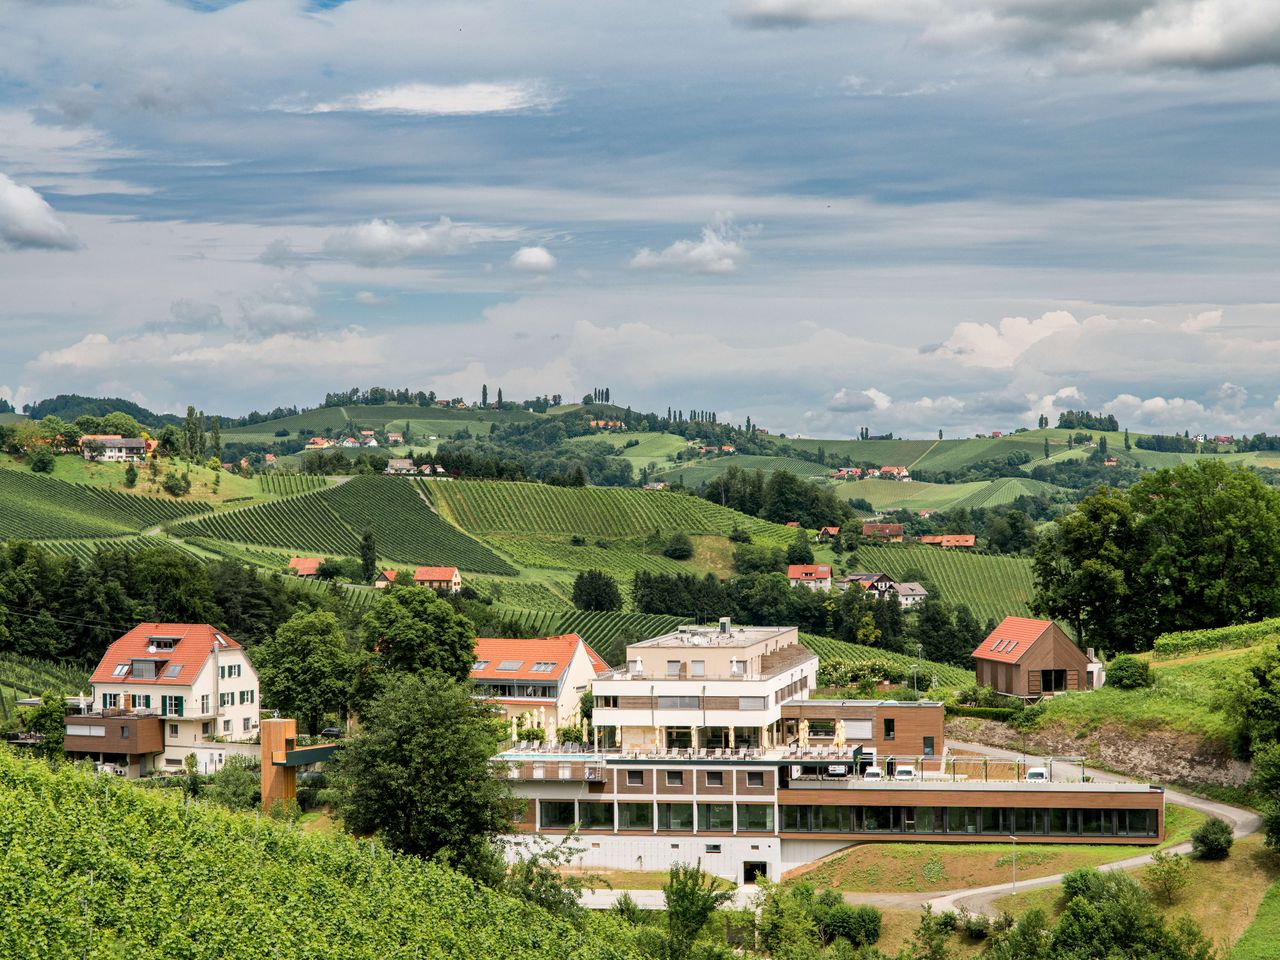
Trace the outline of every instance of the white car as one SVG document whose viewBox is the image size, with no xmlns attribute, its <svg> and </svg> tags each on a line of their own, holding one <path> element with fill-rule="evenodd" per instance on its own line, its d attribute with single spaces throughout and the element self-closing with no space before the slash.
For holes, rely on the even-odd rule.
<svg viewBox="0 0 1280 960">
<path fill-rule="evenodd" d="M 917 773 L 914 767 L 910 766 L 899 766 L 894 769 L 893 779 L 897 781 L 905 781 L 917 779 Z"/>
<path fill-rule="evenodd" d="M 1025 776 L 1025 781 L 1040 783 L 1049 782 L 1050 778 L 1047 769 L 1042 767 L 1034 767 L 1027 770 Z"/>
<path fill-rule="evenodd" d="M 866 768 L 862 775 L 864 780 L 884 780 L 884 775 L 883 770 L 880 768 L 875 766 L 871 766 Z"/>
</svg>

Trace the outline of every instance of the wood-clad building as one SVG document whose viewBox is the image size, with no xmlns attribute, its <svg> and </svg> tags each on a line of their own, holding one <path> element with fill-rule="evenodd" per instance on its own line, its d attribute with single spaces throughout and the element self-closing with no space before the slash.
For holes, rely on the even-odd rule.
<svg viewBox="0 0 1280 960">
<path fill-rule="evenodd" d="M 1090 689 L 1090 659 L 1054 621 L 1007 616 L 973 653 L 977 682 L 1000 693 L 1025 699 L 1033 699 L 1059 692 Z"/>
</svg>

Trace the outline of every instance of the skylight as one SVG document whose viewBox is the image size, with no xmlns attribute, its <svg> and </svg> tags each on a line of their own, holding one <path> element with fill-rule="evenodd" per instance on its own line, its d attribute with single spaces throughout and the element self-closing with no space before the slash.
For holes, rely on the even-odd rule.
<svg viewBox="0 0 1280 960">
<path fill-rule="evenodd" d="M 531 669 L 531 672 L 537 672 L 548 673 L 553 671 L 557 664 L 555 661 L 539 661 L 534 664 Z"/>
<path fill-rule="evenodd" d="M 175 678 L 179 676 L 183 665 L 178 663 L 168 665 L 165 671 L 165 678 Z"/>
<path fill-rule="evenodd" d="M 518 671 L 523 664 L 524 660 L 504 660 L 499 663 L 497 670 L 502 671 Z"/>
<path fill-rule="evenodd" d="M 489 665 L 491 661 L 487 660 L 479 660 L 473 665 L 473 670 L 482 670 L 486 669 Z"/>
<path fill-rule="evenodd" d="M 112 676 L 119 677 L 126 675 L 129 669 L 129 663 L 121 663 L 115 666 Z"/>
</svg>

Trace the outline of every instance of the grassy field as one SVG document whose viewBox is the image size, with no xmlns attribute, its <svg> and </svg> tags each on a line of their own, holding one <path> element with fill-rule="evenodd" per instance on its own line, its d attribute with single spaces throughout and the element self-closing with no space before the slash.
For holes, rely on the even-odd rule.
<svg viewBox="0 0 1280 960">
<path fill-rule="evenodd" d="M 789 438 L 781 442 L 796 448 L 816 453 L 820 449 L 831 455 L 842 457 L 848 456 L 860 463 L 867 463 L 879 466 L 890 465 L 913 467 L 919 460 L 933 449 L 938 442 L 933 440 L 866 440 L 814 439 L 810 438 L 798 439 Z"/>
<path fill-rule="evenodd" d="M 110 489 L 132 495 L 146 495 L 172 499 L 159 485 L 168 469 L 188 473 L 192 482 L 192 490 L 181 498 L 183 503 L 201 502 L 217 506 L 229 500 L 270 496 L 262 492 L 255 480 L 243 478 L 220 470 L 214 471 L 198 465 L 175 462 L 172 466 L 162 463 L 158 478 L 153 481 L 146 465 L 139 465 L 139 474 L 136 486 L 131 489 L 125 486 L 125 464 L 91 462 L 72 454 L 56 456 L 52 478 L 76 484 Z M 0 455 L 0 470 L 11 470 L 21 473 L 31 473 L 28 465 L 7 455 Z M 218 486 L 215 491 L 213 481 L 218 476 Z"/>
<path fill-rule="evenodd" d="M 1280 884 L 1275 883 L 1280 874 L 1280 858 L 1264 849 L 1261 836 L 1253 835 L 1236 841 L 1227 860 L 1214 862 L 1191 860 L 1191 882 L 1172 906 L 1162 908 L 1167 921 L 1186 917 L 1196 922 L 1224 957 L 1234 960 L 1274 960 L 1280 936 Z M 1041 909 L 1052 921 L 1061 914 L 1063 907 L 1061 885 L 1055 885 L 999 898 L 994 906 L 1017 917 L 1032 909 Z M 1134 878 L 1141 879 L 1146 870 L 1131 871 Z"/>
<path fill-rule="evenodd" d="M 750 471 L 758 470 L 768 474 L 781 469 L 803 478 L 827 478 L 831 472 L 831 468 L 798 458 L 746 455 L 712 457 L 674 464 L 661 465 L 659 479 L 667 481 L 681 480 L 685 485 L 696 488 L 715 479 L 732 467 Z"/>
<path fill-rule="evenodd" d="M 560 871 L 567 875 L 574 875 L 593 879 L 599 882 L 588 884 L 593 888 L 605 887 L 616 890 L 661 890 L 669 878 L 669 871 L 652 871 L 563 867 Z M 714 877 L 714 888 L 718 890 L 731 890 L 736 885 L 723 877 Z"/>
<path fill-rule="evenodd" d="M 1027 615 L 1033 590 L 1030 558 L 993 556 L 965 553 L 920 545 L 890 545 L 859 545 L 855 558 L 846 562 L 850 570 L 883 572 L 901 581 L 921 575 L 928 580 L 941 598 L 949 602 L 966 604 L 978 619 L 985 622 L 988 618 L 1001 619 L 1007 615 Z"/>
<path fill-rule="evenodd" d="M 886 842 L 862 844 L 824 861 L 802 874 L 802 878 L 819 886 L 850 892 L 932 892 L 991 885 L 1009 880 L 1013 872 L 1012 845 L 1007 843 L 908 843 Z M 1126 859 L 1152 850 L 1150 846 L 1089 844 L 1018 843 L 1017 872 L 1019 879 L 1030 879 Z M 1160 846 L 1165 847 L 1186 841 L 1205 817 L 1195 810 L 1170 804 L 1166 808 L 1166 838 Z"/>
<path fill-rule="evenodd" d="M 934 677 L 943 688 L 959 688 L 973 685 L 976 681 L 974 671 L 913 657 L 908 655 L 810 634 L 801 634 L 801 642 L 819 656 L 821 662 L 836 660 L 858 662 L 874 661 L 898 665 L 909 674 L 913 667 L 918 668 L 918 678 L 922 689 L 926 689 Z"/>
<path fill-rule="evenodd" d="M 987 490 L 989 481 L 978 481 L 960 484 L 936 484 L 920 482 L 904 482 L 874 478 L 839 483 L 835 489 L 841 499 L 865 498 L 878 511 L 901 509 L 918 510 L 924 509 L 949 510 L 958 501 Z"/>
<path fill-rule="evenodd" d="M 516 538 L 491 536 L 486 541 L 524 567 L 577 571 L 600 570 L 614 577 L 624 589 L 637 571 L 673 574 L 699 572 L 693 565 L 695 560 L 678 561 L 665 557 L 660 553 L 646 552 L 640 541 L 599 541 L 607 546 L 592 544 L 573 546 L 567 538 L 533 537 Z"/>
</svg>

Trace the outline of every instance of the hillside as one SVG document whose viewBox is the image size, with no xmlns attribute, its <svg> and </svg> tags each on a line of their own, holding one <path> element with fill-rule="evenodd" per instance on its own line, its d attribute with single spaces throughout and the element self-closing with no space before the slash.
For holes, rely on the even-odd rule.
<svg viewBox="0 0 1280 960">
<path fill-rule="evenodd" d="M 60 539 L 115 536 L 210 510 L 207 504 L 133 494 L 69 483 L 43 475 L 15 470 L 0 470 L 0 539 Z"/>
<path fill-rule="evenodd" d="M 10 720 L 16 707 L 15 700 L 32 697 L 38 697 L 49 691 L 70 694 L 89 691 L 89 672 L 73 667 L 68 667 L 20 656 L 12 653 L 0 653 L 0 722 Z"/>
<path fill-rule="evenodd" d="M 521 625 L 528 637 L 542 637 L 576 633 L 612 666 L 619 666 L 625 659 L 625 644 L 675 631 L 679 625 L 690 621 L 680 617 L 634 613 L 612 612 L 525 610 L 501 607 L 503 616 Z"/>
<path fill-rule="evenodd" d="M 900 653 L 811 634 L 801 634 L 801 642 L 819 656 L 820 663 L 843 661 L 858 663 L 871 662 L 894 664 L 911 679 L 913 667 L 921 691 L 928 691 L 935 679 L 939 688 L 959 688 L 974 685 L 976 676 L 973 671 Z"/>
<path fill-rule="evenodd" d="M 341 957 L 345 960 L 387 960 L 392 957 L 618 960 L 632 956 L 629 932 L 606 916 L 591 917 L 583 930 L 529 905 L 479 887 L 440 865 L 391 854 L 384 847 L 336 835 L 309 834 L 252 815 L 232 813 L 205 803 L 188 803 L 179 791 L 147 791 L 112 777 L 95 777 L 71 766 L 52 772 L 38 761 L 23 760 L 0 748 L 0 849 L 5 850 L 5 868 L 0 874 L 0 956 L 16 960 L 128 957 L 138 960 L 241 960 Z"/>
<path fill-rule="evenodd" d="M 828 477 L 831 471 L 829 467 L 806 460 L 789 457 L 740 455 L 718 456 L 664 465 L 657 478 L 669 482 L 677 480 L 694 489 L 715 479 L 732 467 L 748 471 L 763 471 L 766 475 L 780 469 L 806 479 L 818 479 Z"/>
<path fill-rule="evenodd" d="M 288 430 L 290 436 L 326 435 L 326 430 L 335 435 L 348 428 L 402 431 L 408 420 L 411 435 L 425 438 L 428 434 L 448 435 L 472 425 L 484 424 L 483 433 L 487 433 L 492 424 L 499 422 L 526 422 L 545 416 L 525 410 L 472 410 L 400 404 L 370 405 L 351 404 L 339 407 L 323 407 L 290 416 L 222 430 L 224 441 L 269 442 L 279 439 L 276 435 L 279 430 Z"/>
</svg>

